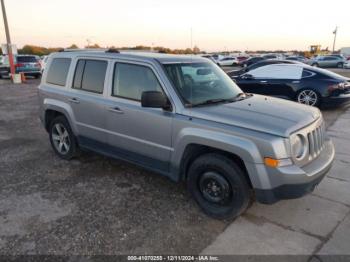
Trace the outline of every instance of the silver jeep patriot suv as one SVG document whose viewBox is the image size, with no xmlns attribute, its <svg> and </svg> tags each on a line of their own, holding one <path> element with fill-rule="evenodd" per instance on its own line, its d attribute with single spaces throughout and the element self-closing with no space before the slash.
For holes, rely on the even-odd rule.
<svg viewBox="0 0 350 262">
<path fill-rule="evenodd" d="M 77 50 L 58 52 L 50 56 L 39 87 L 40 117 L 48 133 L 53 149 L 58 156 L 67 160 L 73 158 L 79 150 L 91 150 L 101 154 L 131 162 L 164 175 L 175 181 L 185 181 L 192 196 L 205 213 L 217 218 L 237 217 L 246 209 L 253 197 L 260 203 L 271 204 L 282 199 L 298 198 L 312 191 L 329 170 L 334 158 L 334 146 L 325 133 L 323 117 L 318 109 L 293 102 L 254 94 L 246 94 L 216 65 L 205 58 L 151 53 L 120 53 L 116 50 L 85 51 Z"/>
</svg>

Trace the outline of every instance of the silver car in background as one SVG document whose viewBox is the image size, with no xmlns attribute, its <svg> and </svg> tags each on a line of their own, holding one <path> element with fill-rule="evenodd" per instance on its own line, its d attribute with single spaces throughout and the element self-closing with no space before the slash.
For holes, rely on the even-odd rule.
<svg viewBox="0 0 350 262">
<path fill-rule="evenodd" d="M 318 56 L 308 61 L 308 64 L 312 66 L 326 68 L 343 68 L 346 61 L 345 59 L 340 56 L 330 55 L 328 56 Z"/>
</svg>

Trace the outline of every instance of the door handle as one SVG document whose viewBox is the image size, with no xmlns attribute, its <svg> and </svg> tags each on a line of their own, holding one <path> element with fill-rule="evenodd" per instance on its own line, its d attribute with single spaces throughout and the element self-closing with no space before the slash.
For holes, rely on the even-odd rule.
<svg viewBox="0 0 350 262">
<path fill-rule="evenodd" d="M 78 104 L 81 102 L 76 98 L 72 98 L 67 101 Z"/>
<path fill-rule="evenodd" d="M 114 113 L 122 114 L 125 112 L 123 111 L 118 107 L 112 107 L 107 110 Z"/>
<path fill-rule="evenodd" d="M 260 83 L 265 84 L 269 83 L 265 80 L 261 80 L 263 81 L 260 81 Z"/>
</svg>

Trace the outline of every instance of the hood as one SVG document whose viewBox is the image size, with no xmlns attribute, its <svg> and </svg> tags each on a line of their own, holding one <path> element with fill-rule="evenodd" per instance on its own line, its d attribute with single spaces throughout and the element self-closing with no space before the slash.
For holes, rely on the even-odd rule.
<svg viewBox="0 0 350 262">
<path fill-rule="evenodd" d="M 212 105 L 188 109 L 187 113 L 190 113 L 192 117 L 213 121 L 224 124 L 240 127 L 284 137 L 289 137 L 290 134 L 310 124 L 318 119 L 321 115 L 320 111 L 317 108 L 281 99 L 258 95 L 254 95 L 246 99 L 232 103 Z"/>
</svg>

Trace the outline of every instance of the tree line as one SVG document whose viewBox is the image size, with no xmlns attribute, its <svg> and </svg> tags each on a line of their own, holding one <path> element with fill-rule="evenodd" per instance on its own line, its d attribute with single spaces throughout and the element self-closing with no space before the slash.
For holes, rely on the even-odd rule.
<svg viewBox="0 0 350 262">
<path fill-rule="evenodd" d="M 102 47 L 97 44 L 95 44 L 83 47 L 88 49 L 95 48 L 111 48 L 121 50 L 127 50 L 148 51 L 152 51 L 161 53 L 174 54 L 196 54 L 203 53 L 196 45 L 194 48 L 178 49 L 172 49 L 159 46 L 155 47 L 140 45 L 133 47 L 115 47 L 117 46 Z M 60 50 L 64 49 L 64 47 L 54 47 L 48 48 L 40 46 L 32 45 L 25 45 L 17 50 L 19 54 L 28 54 L 42 56 L 47 55 L 53 52 L 57 52 Z M 70 45 L 72 46 L 66 47 L 66 49 L 76 49 L 80 48 L 75 44 Z"/>
</svg>

